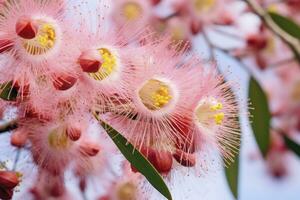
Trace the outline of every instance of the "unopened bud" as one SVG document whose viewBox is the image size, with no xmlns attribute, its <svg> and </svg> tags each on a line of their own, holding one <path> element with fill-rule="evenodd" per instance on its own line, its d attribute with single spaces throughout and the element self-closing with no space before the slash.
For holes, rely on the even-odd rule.
<svg viewBox="0 0 300 200">
<path fill-rule="evenodd" d="M 79 187 L 81 191 L 85 191 L 86 190 L 87 182 L 86 184 L 86 179 L 84 178 L 80 178 Z"/>
<path fill-rule="evenodd" d="M 147 157 L 148 159 L 156 169 L 158 172 L 162 173 L 166 173 L 170 172 L 170 171 L 172 167 L 173 162 L 172 155 L 170 152 L 164 151 L 159 151 L 149 148 L 148 151 Z"/>
<path fill-rule="evenodd" d="M 81 128 L 79 126 L 73 125 L 69 127 L 68 126 L 66 133 L 70 140 L 75 141 L 79 140 L 81 136 Z"/>
<path fill-rule="evenodd" d="M 91 157 L 95 156 L 99 153 L 100 149 L 98 145 L 90 143 L 85 143 L 81 145 L 80 144 L 79 150 L 81 154 L 85 156 L 89 156 Z"/>
<path fill-rule="evenodd" d="M 162 1 L 160 0 L 151 0 L 152 5 L 156 5 L 160 3 Z"/>
<path fill-rule="evenodd" d="M 17 35 L 24 39 L 31 39 L 35 38 L 38 30 L 37 24 L 36 26 L 32 20 L 25 17 L 26 18 L 21 19 L 20 18 L 16 24 L 16 31 Z"/>
<path fill-rule="evenodd" d="M 78 61 L 83 71 L 89 73 L 95 73 L 99 70 L 102 63 L 101 61 L 102 59 L 99 52 L 96 50 L 89 50 L 84 52 L 83 52 L 80 57 Z"/>
<path fill-rule="evenodd" d="M 16 187 L 19 183 L 19 179 L 17 174 L 16 172 L 6 171 L 0 171 L 0 188 L 12 189 Z"/>
<path fill-rule="evenodd" d="M 13 132 L 11 136 L 11 145 L 16 147 L 21 148 L 25 146 L 28 136 L 28 133 L 26 131 L 22 130 L 17 130 Z"/>
<path fill-rule="evenodd" d="M 77 81 L 77 78 L 73 76 L 63 75 L 59 75 L 61 76 L 56 77 L 55 81 L 53 83 L 54 87 L 58 90 L 66 90 L 70 89 L 73 85 L 74 86 Z"/>
<path fill-rule="evenodd" d="M 202 29 L 202 24 L 197 20 L 193 20 L 190 25 L 190 28 L 193 35 L 195 35 L 199 33 Z"/>
</svg>

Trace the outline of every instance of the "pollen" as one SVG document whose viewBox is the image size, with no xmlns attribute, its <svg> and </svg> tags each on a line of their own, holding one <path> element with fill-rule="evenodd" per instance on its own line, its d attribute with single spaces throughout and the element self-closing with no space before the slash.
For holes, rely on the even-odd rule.
<svg viewBox="0 0 300 200">
<path fill-rule="evenodd" d="M 31 39 L 22 39 L 22 43 L 24 48 L 25 48 L 26 52 L 30 54 L 31 55 L 42 55 L 48 52 L 55 46 L 57 40 L 55 27 L 49 23 L 41 22 L 39 22 L 39 26 L 37 34 L 35 38 Z"/>
<path fill-rule="evenodd" d="M 194 0 L 194 6 L 196 10 L 196 11 L 201 12 L 206 12 L 210 10 L 215 6 L 216 2 L 216 0 Z"/>
<path fill-rule="evenodd" d="M 142 102 L 148 109 L 153 110 L 158 110 L 167 106 L 170 102 L 172 100 L 171 89 L 167 84 L 161 81 L 154 79 L 149 79 L 140 90 L 139 92 L 139 96 Z"/>
<path fill-rule="evenodd" d="M 65 134 L 65 130 L 61 130 L 58 128 L 56 129 L 54 129 L 48 136 L 48 142 L 49 146 L 53 148 L 53 149 L 60 150 L 67 149 L 69 146 L 69 140 L 66 133 Z"/>
<path fill-rule="evenodd" d="M 137 3 L 133 2 L 129 2 L 124 5 L 123 6 L 123 13 L 126 19 L 126 20 L 130 21 L 137 20 L 142 14 L 142 8 Z"/>
<path fill-rule="evenodd" d="M 223 104 L 212 97 L 208 98 L 206 98 L 200 102 L 195 112 L 195 115 L 198 122 L 203 126 L 209 127 L 217 125 L 222 125 L 225 117 L 225 113 L 223 111 Z"/>
<path fill-rule="evenodd" d="M 89 73 L 89 74 L 93 79 L 98 80 L 103 80 L 108 77 L 114 72 L 116 71 L 117 67 L 117 59 L 116 57 L 109 49 L 105 48 L 100 48 L 98 51 L 101 56 L 103 61 L 98 71 L 94 73 Z"/>
</svg>

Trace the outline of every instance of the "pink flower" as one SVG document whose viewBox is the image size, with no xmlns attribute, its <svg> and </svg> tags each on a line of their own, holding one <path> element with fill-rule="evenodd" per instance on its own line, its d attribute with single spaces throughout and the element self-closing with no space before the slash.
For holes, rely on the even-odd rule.
<svg viewBox="0 0 300 200">
<path fill-rule="evenodd" d="M 60 1 L 38 1 L 31 0 L 27 1 L 18 1 L 8 2 L 0 20 L 1 28 L 0 48 L 2 52 L 7 52 L 4 62 L 1 67 L 0 83 L 13 81 L 13 85 L 18 84 L 19 88 L 23 89 L 32 83 L 38 81 L 41 77 L 51 79 L 49 75 L 57 72 L 64 73 L 69 70 L 63 68 L 63 66 L 56 68 L 57 65 L 53 65 L 53 61 L 61 51 L 71 48 L 70 46 L 71 42 L 72 34 L 65 28 L 69 26 L 64 20 L 61 12 L 65 5 Z"/>
<path fill-rule="evenodd" d="M 203 70 L 199 64 L 199 60 L 193 56 L 184 63 L 181 61 L 186 57 L 182 57 L 182 52 L 178 52 L 171 47 L 168 39 L 164 39 L 155 43 L 151 43 L 144 46 L 144 50 L 134 57 L 138 62 L 131 68 L 132 74 L 130 77 L 130 82 L 128 90 L 128 96 L 132 97 L 128 104 L 128 108 L 119 114 L 111 114 L 108 120 L 138 148 L 153 146 L 156 149 L 170 151 L 179 134 L 171 128 L 181 119 L 177 117 L 190 111 L 191 100 L 196 98 L 198 88 L 190 87 L 193 85 L 198 85 L 198 80 Z"/>
</svg>

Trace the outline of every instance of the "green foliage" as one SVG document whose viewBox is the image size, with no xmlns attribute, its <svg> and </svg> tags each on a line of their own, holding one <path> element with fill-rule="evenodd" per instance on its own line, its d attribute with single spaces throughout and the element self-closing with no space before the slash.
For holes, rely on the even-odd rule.
<svg viewBox="0 0 300 200">
<path fill-rule="evenodd" d="M 170 192 L 162 177 L 148 160 L 136 149 L 133 146 L 129 141 L 118 132 L 109 125 L 103 122 L 101 122 L 101 124 L 108 134 L 113 141 L 124 156 L 140 173 L 144 175 L 151 185 L 155 188 L 164 196 L 169 200 L 173 200 Z"/>
<path fill-rule="evenodd" d="M 249 111 L 251 115 L 250 116 L 250 121 L 252 121 L 251 125 L 256 141 L 261 152 L 264 157 L 266 156 L 269 147 L 270 139 L 270 129 L 271 115 L 269 109 L 268 101 L 267 97 L 265 93 L 258 82 L 252 77 L 249 84 L 249 98 L 251 102 L 252 106 Z"/>
</svg>

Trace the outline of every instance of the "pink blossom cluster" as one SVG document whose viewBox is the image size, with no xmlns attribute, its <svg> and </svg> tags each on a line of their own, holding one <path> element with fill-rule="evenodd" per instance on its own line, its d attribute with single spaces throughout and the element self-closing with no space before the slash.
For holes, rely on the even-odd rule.
<svg viewBox="0 0 300 200">
<path fill-rule="evenodd" d="M 198 56 L 188 51 L 190 45 L 182 41 L 182 37 L 175 38 L 169 34 L 161 35 L 150 26 L 145 28 L 153 14 L 150 8 L 159 1 L 115 1 L 111 6 L 106 2 L 98 3 L 92 12 L 85 1 L 41 0 L 12 0 L 2 3 L 0 13 L 0 72 L 1 94 L 9 88 L 7 101 L 1 99 L 1 108 L 3 112 L 12 107 L 16 107 L 17 128 L 11 132 L 11 144 L 16 147 L 28 149 L 38 172 L 37 178 L 30 191 L 34 199 L 47 199 L 54 197 L 65 199 L 73 199 L 72 195 L 65 186 L 64 174 L 70 169 L 78 180 L 81 191 L 85 191 L 89 177 L 99 178 L 107 188 L 107 194 L 98 198 L 102 200 L 147 199 L 139 185 L 143 178 L 132 165 L 122 161 L 123 175 L 114 177 L 109 171 L 114 164 L 110 160 L 119 153 L 107 138 L 103 129 L 93 133 L 89 127 L 95 122 L 94 115 L 109 124 L 126 137 L 153 165 L 159 173 L 168 176 L 177 168 L 193 168 L 197 174 L 205 173 L 212 161 L 209 155 L 213 152 L 219 152 L 227 163 L 231 162 L 239 145 L 240 132 L 237 120 L 238 115 L 237 102 L 229 85 L 212 64 L 204 65 Z M 220 12 L 208 12 L 211 16 L 206 20 L 198 13 L 198 9 L 208 9 L 197 0 L 197 9 L 190 12 L 191 7 L 182 7 L 178 12 L 191 23 L 193 33 L 200 28 L 192 26 L 198 22 L 202 25 L 209 23 L 232 23 L 229 13 L 224 21 L 217 20 Z M 22 177 L 5 169 L 0 172 L 0 198 L 11 199 L 14 189 Z M 108 23 L 110 18 L 106 13 L 112 8 L 112 22 Z M 216 10 L 223 8 L 224 0 L 220 4 Z M 16 98 L 10 99 L 14 92 L 18 92 Z M 181 36 L 182 29 L 178 29 L 177 36 Z"/>
</svg>

